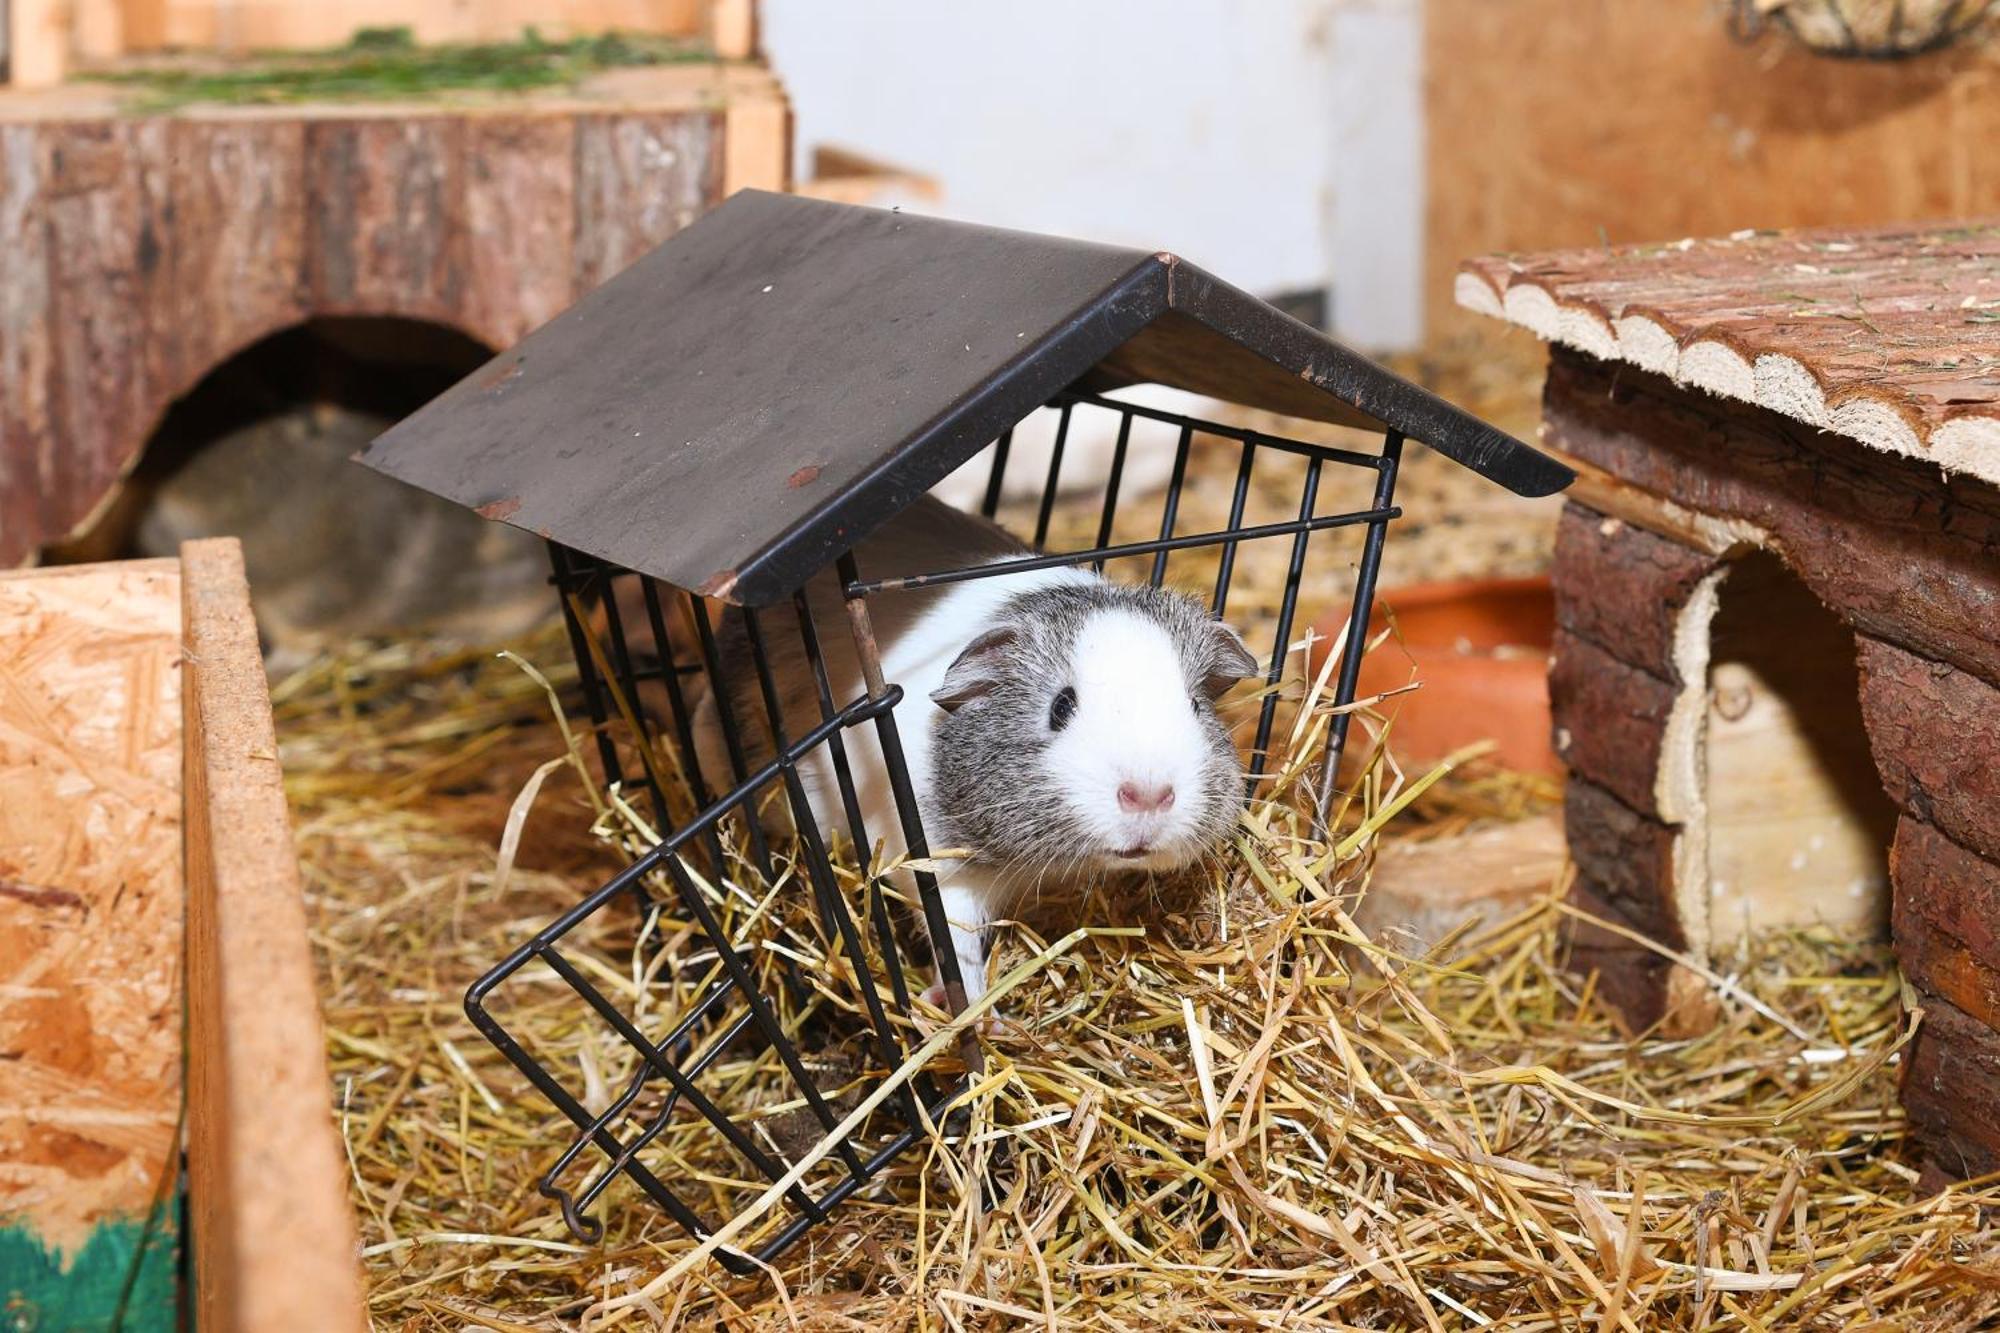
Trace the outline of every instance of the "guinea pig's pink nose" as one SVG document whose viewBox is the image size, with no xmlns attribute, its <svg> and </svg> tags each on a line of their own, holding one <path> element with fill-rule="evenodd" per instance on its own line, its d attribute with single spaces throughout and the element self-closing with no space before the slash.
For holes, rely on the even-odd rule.
<svg viewBox="0 0 2000 1333">
<path fill-rule="evenodd" d="M 1121 810 L 1131 813 L 1163 813 L 1173 806 L 1175 799 L 1175 790 L 1168 784 L 1146 785 L 1128 781 L 1121 784 L 1118 790 L 1118 799 Z"/>
</svg>

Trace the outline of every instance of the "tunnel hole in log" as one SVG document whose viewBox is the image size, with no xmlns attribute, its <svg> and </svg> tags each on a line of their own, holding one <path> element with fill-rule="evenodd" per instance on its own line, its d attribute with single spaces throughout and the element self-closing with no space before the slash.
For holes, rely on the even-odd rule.
<svg viewBox="0 0 2000 1333">
<path fill-rule="evenodd" d="M 1769 552 L 1755 552 L 1730 565 L 1712 623 L 1704 730 L 1710 943 L 1715 955 L 1725 955 L 1752 933 L 1823 924 L 1857 937 L 1886 935 L 1889 911 L 1888 851 L 1897 818 L 1872 761 L 1860 710 L 1855 638 L 1851 630 Z"/>
<path fill-rule="evenodd" d="M 416 319 L 319 318 L 268 336 L 218 365 L 164 413 L 131 475 L 87 532 L 47 556 L 62 563 L 175 553 L 182 540 L 226 534 L 241 538 L 264 646 L 276 667 L 350 636 L 425 632 L 472 638 L 505 638 L 553 611 L 539 540 L 369 471 L 350 460 L 370 439 L 491 358 L 490 349 L 454 329 Z"/>
</svg>

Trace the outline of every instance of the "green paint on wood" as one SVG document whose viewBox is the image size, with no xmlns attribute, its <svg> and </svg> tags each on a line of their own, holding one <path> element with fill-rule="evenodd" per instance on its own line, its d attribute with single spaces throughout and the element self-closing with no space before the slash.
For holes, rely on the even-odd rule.
<svg viewBox="0 0 2000 1333">
<path fill-rule="evenodd" d="M 156 1209 L 151 1219 L 123 1218 L 100 1222 L 77 1253 L 70 1257 L 44 1244 L 40 1236 L 17 1218 L 0 1223 L 0 1331 L 7 1333 L 169 1333 L 178 1326 L 176 1221 L 177 1205 Z"/>
</svg>

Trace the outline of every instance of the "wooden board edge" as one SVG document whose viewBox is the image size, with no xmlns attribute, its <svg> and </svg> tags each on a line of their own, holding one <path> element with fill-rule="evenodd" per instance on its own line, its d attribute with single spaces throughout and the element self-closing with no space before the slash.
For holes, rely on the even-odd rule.
<svg viewBox="0 0 2000 1333">
<path fill-rule="evenodd" d="M 206 1333 L 354 1333 L 367 1328 L 356 1228 L 343 1152 L 331 1114 L 329 1075 L 304 907 L 263 667 L 238 542 L 227 538 L 188 542 L 182 547 L 185 735 L 185 824 L 188 906 L 188 1141 L 195 1325 Z"/>
<path fill-rule="evenodd" d="M 748 187 L 782 193 L 791 186 L 792 112 L 789 99 L 781 85 L 773 84 L 730 97 L 723 111 L 723 198 Z"/>
</svg>

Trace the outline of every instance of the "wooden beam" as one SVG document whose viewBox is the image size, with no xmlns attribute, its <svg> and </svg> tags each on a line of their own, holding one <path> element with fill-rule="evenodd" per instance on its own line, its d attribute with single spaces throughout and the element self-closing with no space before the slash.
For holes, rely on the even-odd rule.
<svg viewBox="0 0 2000 1333">
<path fill-rule="evenodd" d="M 228 537 L 183 545 L 186 850 L 188 897 L 188 1146 L 195 1283 L 194 1324 L 206 1333 L 357 1333 L 366 1327 L 354 1221 L 342 1148 L 331 1115 L 331 1091 L 298 866 L 294 853 L 266 683 L 238 542 Z"/>
<path fill-rule="evenodd" d="M 16 88 L 43 88 L 61 83 L 66 74 L 69 52 L 68 7 L 64 0 L 6 0 L 3 10 L 7 25 L 7 84 Z"/>
<path fill-rule="evenodd" d="M 718 58 L 726 60 L 751 60 L 758 55 L 759 36 L 755 0 L 708 0 L 704 20 L 705 29 L 711 49 Z"/>
</svg>

